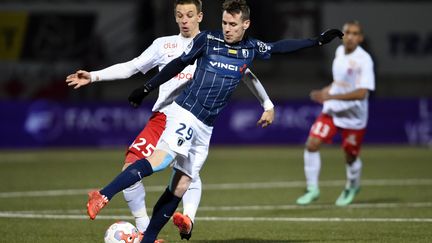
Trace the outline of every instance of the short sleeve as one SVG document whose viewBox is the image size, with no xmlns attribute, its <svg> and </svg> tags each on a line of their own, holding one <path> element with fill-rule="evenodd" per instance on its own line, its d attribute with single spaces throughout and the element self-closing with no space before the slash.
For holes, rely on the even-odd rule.
<svg viewBox="0 0 432 243">
<path fill-rule="evenodd" d="M 198 57 L 201 56 L 207 42 L 207 33 L 205 32 L 201 32 L 194 38 L 186 48 L 184 52 L 180 57 L 183 62 L 187 64 L 193 64 Z"/>
<path fill-rule="evenodd" d="M 367 89 L 371 91 L 375 90 L 375 83 L 374 66 L 373 62 L 369 55 L 367 56 L 362 60 L 360 74 L 358 81 L 356 83 L 356 88 L 363 88 Z"/>
<path fill-rule="evenodd" d="M 159 43 L 160 43 L 159 39 L 156 39 L 141 55 L 133 59 L 132 62 L 135 67 L 143 73 L 147 72 L 158 65 L 160 62 L 161 56 L 159 50 Z"/>
</svg>

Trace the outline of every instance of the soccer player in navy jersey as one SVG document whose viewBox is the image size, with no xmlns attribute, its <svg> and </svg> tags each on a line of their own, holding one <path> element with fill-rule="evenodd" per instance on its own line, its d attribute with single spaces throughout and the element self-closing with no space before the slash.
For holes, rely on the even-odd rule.
<svg viewBox="0 0 432 243">
<path fill-rule="evenodd" d="M 174 170 L 169 185 L 156 204 L 154 208 L 152 217 L 142 242 L 153 243 L 161 229 L 168 221 L 174 213 L 182 197 L 192 180 L 197 174 L 203 165 L 208 153 L 208 149 L 214 121 L 220 112 L 226 105 L 232 93 L 237 86 L 246 69 L 250 66 L 254 58 L 269 59 L 274 53 L 288 53 L 304 48 L 323 45 L 337 37 L 342 38 L 342 32 L 335 29 L 326 31 L 317 37 L 306 39 L 284 40 L 272 43 L 267 43 L 245 36 L 246 31 L 250 25 L 250 11 L 245 0 L 226 0 L 223 4 L 222 31 L 203 31 L 197 35 L 181 56 L 171 61 L 156 75 L 144 85 L 134 90 L 129 97 L 129 102 L 135 107 L 139 106 L 144 98 L 152 91 L 188 66 L 196 61 L 197 65 L 193 79 L 171 105 L 167 109 L 166 113 L 167 119 L 166 127 L 159 141 L 153 154 L 149 157 L 138 161 L 119 174 L 112 182 L 97 193 L 93 193 L 88 202 L 87 207 L 89 214 L 96 215 L 108 202 L 115 194 L 169 164 L 174 163 Z"/>
</svg>

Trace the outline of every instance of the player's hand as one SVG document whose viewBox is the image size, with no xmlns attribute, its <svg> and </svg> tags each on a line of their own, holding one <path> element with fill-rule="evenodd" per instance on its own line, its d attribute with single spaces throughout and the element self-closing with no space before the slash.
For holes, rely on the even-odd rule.
<svg viewBox="0 0 432 243">
<path fill-rule="evenodd" d="M 261 117 L 257 123 L 258 127 L 259 125 L 263 128 L 264 128 L 272 124 L 274 120 L 275 115 L 274 108 L 271 109 L 263 112 L 263 113 Z"/>
<path fill-rule="evenodd" d="M 91 76 L 89 72 L 82 70 L 80 70 L 75 73 L 67 76 L 66 81 L 67 85 L 70 86 L 75 86 L 72 88 L 77 89 L 90 83 L 91 81 Z"/>
<path fill-rule="evenodd" d="M 141 105 L 142 101 L 150 92 L 148 88 L 144 85 L 145 86 L 140 86 L 140 87 L 132 91 L 128 98 L 129 103 L 135 108 L 139 107 Z"/>
<path fill-rule="evenodd" d="M 344 35 L 340 30 L 336 29 L 329 29 L 320 34 L 317 38 L 318 42 L 319 45 L 323 45 L 328 43 L 331 42 L 334 38 L 338 37 L 341 40 Z"/>
<path fill-rule="evenodd" d="M 321 104 L 324 102 L 323 95 L 323 94 L 322 90 L 312 90 L 310 94 L 310 96 L 311 100 Z"/>
<path fill-rule="evenodd" d="M 329 87 L 327 87 L 320 90 L 312 90 L 310 94 L 310 99 L 318 103 L 322 104 L 322 103 L 330 98 L 329 91 Z"/>
</svg>

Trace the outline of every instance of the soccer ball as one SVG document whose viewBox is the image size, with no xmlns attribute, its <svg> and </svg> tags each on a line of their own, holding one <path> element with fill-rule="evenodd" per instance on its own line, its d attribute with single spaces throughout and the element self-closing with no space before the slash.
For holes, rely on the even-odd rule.
<svg viewBox="0 0 432 243">
<path fill-rule="evenodd" d="M 139 232 L 135 226 L 128 222 L 123 221 L 119 221 L 111 225 L 106 231 L 104 239 L 105 243 L 138 243 L 140 242 L 139 237 Z"/>
</svg>

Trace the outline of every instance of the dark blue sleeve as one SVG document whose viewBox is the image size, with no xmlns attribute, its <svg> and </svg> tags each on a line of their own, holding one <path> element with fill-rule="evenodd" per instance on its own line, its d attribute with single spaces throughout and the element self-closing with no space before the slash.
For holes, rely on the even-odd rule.
<svg viewBox="0 0 432 243">
<path fill-rule="evenodd" d="M 188 64 L 193 64 L 197 58 L 201 56 L 205 47 L 207 43 L 207 32 L 201 32 L 193 39 L 184 52 L 180 57 L 182 61 Z"/>
<path fill-rule="evenodd" d="M 268 44 L 271 46 L 271 53 L 287 53 L 296 51 L 302 49 L 319 45 L 317 40 L 309 39 L 285 39 L 287 40 L 282 40 L 272 43 Z"/>
<path fill-rule="evenodd" d="M 201 32 L 195 37 L 187 47 L 184 53 L 179 57 L 173 60 L 169 63 L 156 75 L 148 81 L 145 85 L 148 91 L 152 91 L 175 76 L 183 70 L 189 65 L 193 64 L 197 58 L 201 55 L 204 48 L 206 44 L 206 40 L 207 36 L 206 32 Z"/>
<path fill-rule="evenodd" d="M 149 92 L 157 88 L 162 84 L 166 82 L 175 76 L 183 70 L 184 70 L 184 68 L 188 66 L 188 64 L 182 61 L 181 57 L 177 57 L 179 58 L 174 59 L 170 62 L 156 75 L 147 82 L 146 81 L 145 87 Z"/>
<path fill-rule="evenodd" d="M 255 41 L 255 47 L 256 57 L 262 59 L 269 59 L 272 54 L 279 53 L 287 53 L 296 51 L 305 48 L 319 45 L 317 40 L 309 39 L 286 39 L 275 42 L 271 43 L 266 43 L 256 40 Z"/>
</svg>

